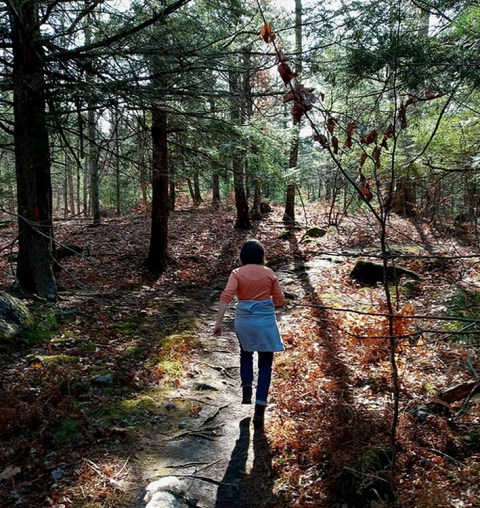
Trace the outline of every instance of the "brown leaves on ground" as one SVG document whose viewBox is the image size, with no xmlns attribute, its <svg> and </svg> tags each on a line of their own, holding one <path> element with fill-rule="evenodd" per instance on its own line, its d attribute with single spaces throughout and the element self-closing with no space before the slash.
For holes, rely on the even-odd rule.
<svg viewBox="0 0 480 508">
<path fill-rule="evenodd" d="M 450 260 L 446 265 L 421 256 L 404 262 L 422 275 L 420 294 L 412 299 L 400 293 L 393 329 L 400 380 L 400 411 L 397 464 L 392 474 L 389 470 L 389 438 L 392 415 L 392 377 L 389 346 L 389 322 L 382 316 L 367 315 L 387 313 L 381 287 L 361 288 L 348 278 L 355 259 L 343 254 L 347 252 L 376 252 L 376 230 L 364 216 L 345 217 L 339 228 L 318 239 L 303 241 L 303 229 L 292 229 L 289 240 L 279 240 L 280 208 L 248 232 L 233 229 L 233 209 L 214 211 L 204 208 L 179 210 L 171 215 L 169 246 L 170 269 L 161 277 L 153 280 L 142 266 L 148 245 L 149 217 L 145 214 L 109 219 L 95 229 L 83 221 L 65 222 L 57 228 L 57 240 L 73 242 L 85 247 L 85 255 L 66 258 L 58 280 L 64 289 L 55 337 L 32 346 L 20 345 L 18 351 L 2 358 L 2 379 L 0 417 L 2 480 L 0 490 L 6 506 L 15 506 L 19 495 L 27 506 L 73 506 L 78 499 L 105 507 L 133 506 L 129 482 L 139 482 L 134 473 L 135 449 L 126 428 L 140 418 L 149 430 L 158 428 L 159 420 L 144 394 L 154 387 L 177 382 L 171 366 L 179 362 L 187 363 L 196 346 L 188 327 L 192 316 L 181 290 L 202 287 L 225 281 L 230 270 L 238 264 L 239 246 L 251 236 L 264 242 L 273 269 L 289 263 L 305 263 L 309 270 L 300 272 L 290 301 L 280 320 L 287 353 L 277 355 L 271 405 L 266 427 L 274 460 L 279 506 L 304 507 L 330 507 L 352 496 L 367 496 L 367 478 L 382 478 L 373 488 L 386 498 L 394 492 L 399 506 L 430 508 L 438 506 L 478 506 L 479 478 L 478 399 L 445 401 L 436 396 L 457 383 L 471 381 L 471 369 L 480 370 L 477 351 L 437 339 L 427 330 L 439 324 L 412 321 L 411 315 L 438 313 L 454 280 L 476 276 L 475 260 Z M 426 225 L 391 216 L 386 235 L 395 247 L 421 250 L 420 244 L 447 254 L 471 252 L 452 238 L 440 237 Z M 307 210 L 311 223 L 327 226 L 328 210 L 314 205 Z M 136 410 L 117 419 L 104 411 L 128 400 Z M 104 372 L 113 372 L 115 380 L 107 389 L 100 389 L 91 381 Z M 368 314 L 334 311 L 339 308 L 353 308 Z M 193 418 L 199 409 L 194 403 L 186 409 Z M 47 364 L 46 357 L 57 355 L 57 363 Z M 197 302 L 213 315 L 209 302 Z M 14 231 L 2 230 L 1 235 L 11 235 Z M 101 423 L 96 416 L 109 417 Z M 170 342 L 161 341 L 168 334 Z"/>
</svg>

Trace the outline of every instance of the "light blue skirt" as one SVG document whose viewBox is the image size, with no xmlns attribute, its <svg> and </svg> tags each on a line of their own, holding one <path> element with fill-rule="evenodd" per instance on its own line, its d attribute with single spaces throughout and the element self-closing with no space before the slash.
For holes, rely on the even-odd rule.
<svg viewBox="0 0 480 508">
<path fill-rule="evenodd" d="M 278 328 L 275 315 L 275 307 L 272 300 L 239 300 L 236 306 L 235 323 L 235 331 L 239 339 L 242 348 L 246 351 L 275 352 L 284 350 L 284 346 Z"/>
</svg>

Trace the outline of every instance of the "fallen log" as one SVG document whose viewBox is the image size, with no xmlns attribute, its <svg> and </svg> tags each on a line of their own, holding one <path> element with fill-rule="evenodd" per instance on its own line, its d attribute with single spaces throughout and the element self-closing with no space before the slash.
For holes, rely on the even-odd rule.
<svg viewBox="0 0 480 508">
<path fill-rule="evenodd" d="M 444 402 L 449 403 L 455 402 L 463 399 L 470 395 L 472 395 L 480 392 L 480 382 L 479 380 L 472 381 L 460 383 L 452 387 L 437 395 L 437 398 Z"/>
</svg>

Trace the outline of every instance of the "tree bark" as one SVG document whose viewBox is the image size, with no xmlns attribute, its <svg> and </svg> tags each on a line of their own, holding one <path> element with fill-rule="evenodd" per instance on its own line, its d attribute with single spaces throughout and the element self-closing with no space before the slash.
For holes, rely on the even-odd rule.
<svg viewBox="0 0 480 508">
<path fill-rule="evenodd" d="M 238 229 L 250 229 L 251 225 L 249 215 L 248 204 L 245 191 L 245 181 L 244 164 L 239 152 L 232 155 L 232 165 L 236 211 L 236 221 L 234 227 Z M 242 121 L 242 109 L 239 95 L 240 91 L 239 82 L 239 76 L 231 70 L 229 78 L 229 82 L 231 95 L 230 102 L 230 114 L 233 126 L 240 126 Z M 240 151 L 239 147 L 236 152 Z"/>
<path fill-rule="evenodd" d="M 261 191 L 260 182 L 259 178 L 254 178 L 254 196 L 252 208 L 251 215 L 252 220 L 259 220 L 262 218 L 261 207 Z"/>
<path fill-rule="evenodd" d="M 219 207 L 221 198 L 220 197 L 220 178 L 218 174 L 214 172 L 212 180 L 212 206 L 215 210 Z"/>
<path fill-rule="evenodd" d="M 145 264 L 152 270 L 159 273 L 164 272 L 167 268 L 168 219 L 169 211 L 168 189 L 169 181 L 167 157 L 168 156 L 167 135 L 167 113 L 155 104 L 152 108 L 152 200 L 151 231 L 149 253 Z"/>
<path fill-rule="evenodd" d="M 50 149 L 46 117 L 46 87 L 44 77 L 43 58 L 44 58 L 37 12 L 38 3 L 13 0 L 7 4 L 10 16 L 12 31 L 13 74 L 14 128 L 15 158 L 19 233 L 19 247 L 17 269 L 17 282 L 20 289 L 25 292 L 37 294 L 50 300 L 56 299 L 57 291 L 53 268 L 52 188 L 51 183 Z"/>
<path fill-rule="evenodd" d="M 148 170 L 150 166 L 147 162 L 146 157 L 147 141 L 146 137 L 147 130 L 144 115 L 139 115 L 137 120 L 138 138 L 138 154 L 139 162 L 140 182 L 142 198 L 142 203 L 146 210 L 148 207 L 148 183 L 149 179 Z"/>
<path fill-rule="evenodd" d="M 201 196 L 199 174 L 197 170 L 194 173 L 194 193 L 195 205 L 198 206 L 203 202 L 203 200 Z"/>
<path fill-rule="evenodd" d="M 176 183 L 174 167 L 170 167 L 172 168 L 169 168 L 169 191 L 168 195 L 169 207 L 169 213 L 175 210 L 176 204 Z"/>
<path fill-rule="evenodd" d="M 93 225 L 97 226 L 100 225 L 101 216 L 100 211 L 99 180 L 96 140 L 95 111 L 92 109 L 94 104 L 90 104 L 88 114 L 88 140 L 89 144 L 88 159 L 88 164 L 90 179 L 90 193 L 91 209 L 93 217 Z"/>
<path fill-rule="evenodd" d="M 302 69 L 302 53 L 303 49 L 302 32 L 302 0 L 295 0 L 295 42 L 296 56 L 295 72 L 301 75 Z M 291 223 L 295 223 L 295 204 L 296 184 L 295 182 L 287 184 L 285 209 L 283 219 L 284 222 Z M 300 132 L 299 127 L 294 126 L 292 133 L 292 141 L 290 149 L 289 164 L 289 168 L 296 168 L 298 163 L 299 143 L 299 138 Z"/>
</svg>

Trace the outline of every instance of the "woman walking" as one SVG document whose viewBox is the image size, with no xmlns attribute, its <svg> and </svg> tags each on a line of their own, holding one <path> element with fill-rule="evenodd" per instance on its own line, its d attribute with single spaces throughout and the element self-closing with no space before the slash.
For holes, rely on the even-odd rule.
<svg viewBox="0 0 480 508">
<path fill-rule="evenodd" d="M 235 323 L 235 331 L 240 343 L 240 374 L 243 393 L 242 404 L 251 404 L 252 399 L 253 371 L 253 353 L 258 352 L 258 378 L 256 388 L 255 411 L 253 420 L 255 425 L 263 425 L 272 373 L 273 353 L 284 349 L 276 321 L 275 314 L 275 306 L 280 306 L 284 304 L 285 298 L 274 272 L 264 265 L 265 261 L 265 252 L 262 244 L 256 240 L 247 240 L 240 250 L 240 259 L 242 266 L 232 271 L 225 288 L 221 294 L 217 318 L 214 329 L 214 335 L 221 335 L 223 317 L 228 306 L 236 296 L 238 301 L 236 306 Z"/>
</svg>

